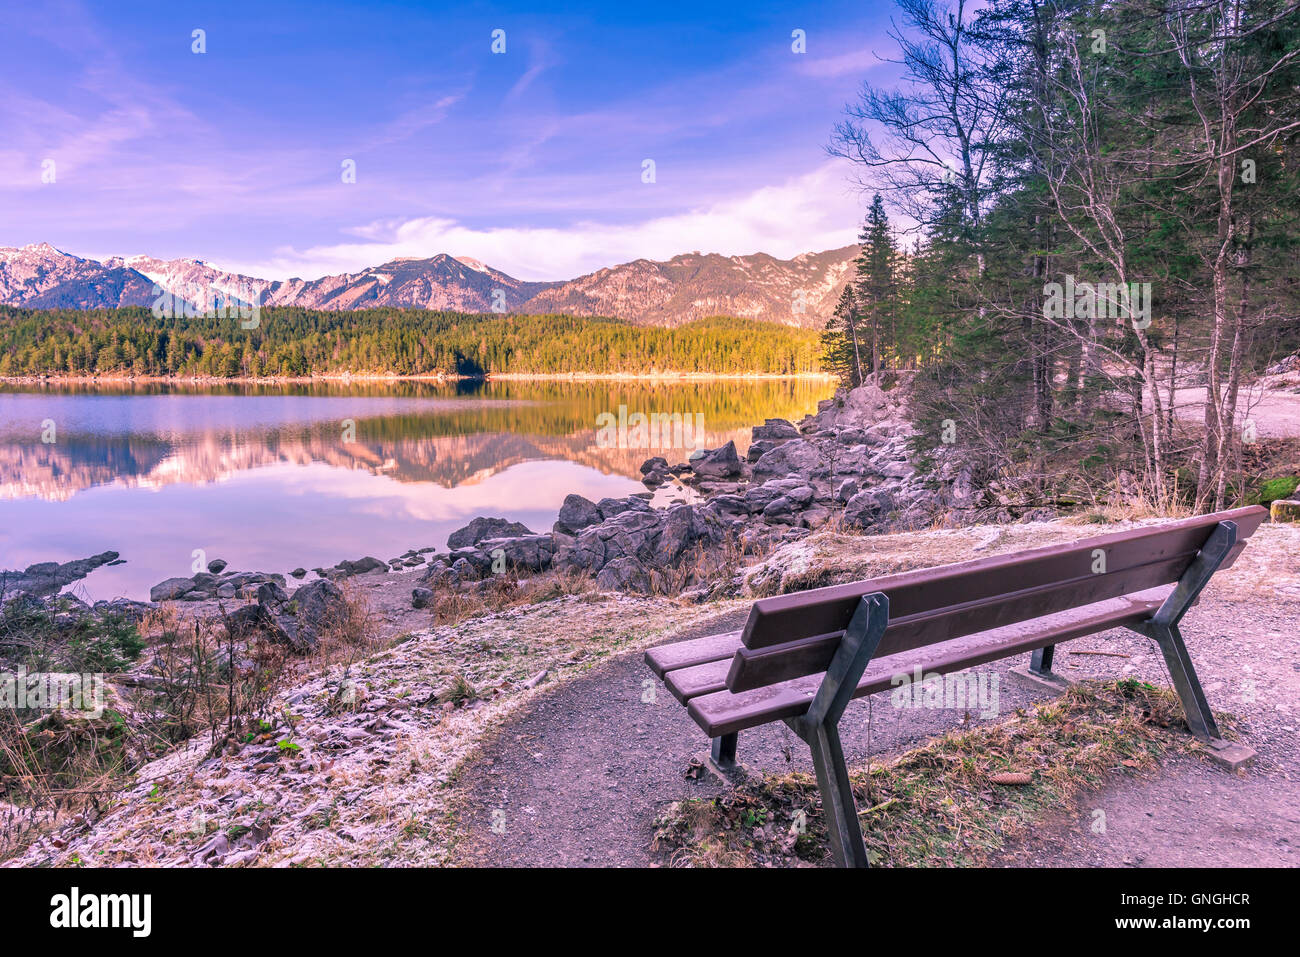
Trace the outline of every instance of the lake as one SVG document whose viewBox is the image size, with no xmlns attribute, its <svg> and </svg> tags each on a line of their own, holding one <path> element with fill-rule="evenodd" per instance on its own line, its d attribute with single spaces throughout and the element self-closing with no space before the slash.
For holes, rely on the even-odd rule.
<svg viewBox="0 0 1300 957">
<path fill-rule="evenodd" d="M 191 575 L 195 549 L 233 569 L 282 572 L 371 555 L 387 561 L 412 548 L 445 548 L 447 535 L 478 515 L 502 516 L 548 532 L 566 495 L 574 491 L 592 500 L 644 491 L 638 467 L 650 455 L 683 462 L 697 443 L 691 426 L 702 425 L 704 448 L 735 440 L 743 457 L 751 427 L 769 416 L 798 420 L 834 391 L 829 380 L 801 379 L 688 382 L 412 382 L 194 386 L 178 384 L 0 386 L 0 569 L 81 558 L 107 550 L 118 551 L 126 563 L 98 569 L 71 589 L 91 600 L 117 597 L 146 598 L 150 586 L 168 577 Z M 681 414 L 683 426 L 659 430 L 650 448 L 635 414 Z M 656 503 L 687 494 L 676 486 L 658 491 Z M 619 412 L 632 428 L 616 429 Z"/>
</svg>

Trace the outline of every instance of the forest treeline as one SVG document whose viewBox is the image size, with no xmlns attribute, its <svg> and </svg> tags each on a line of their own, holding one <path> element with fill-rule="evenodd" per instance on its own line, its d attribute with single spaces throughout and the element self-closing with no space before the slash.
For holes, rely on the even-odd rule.
<svg viewBox="0 0 1300 957">
<path fill-rule="evenodd" d="M 832 136 L 830 151 L 853 162 L 870 203 L 856 273 L 826 333 L 826 364 L 850 383 L 879 370 L 915 369 L 913 409 L 924 447 L 953 444 L 983 479 L 1015 483 L 1028 502 L 1095 478 L 1124 483 L 1154 504 L 1218 508 L 1238 497 L 1244 446 L 1254 441 L 1248 387 L 1255 372 L 1300 346 L 1300 4 L 1295 0 L 990 0 L 986 4 L 900 0 L 887 58 L 902 65 L 900 82 L 887 88 L 866 83 Z"/>
<path fill-rule="evenodd" d="M 155 318 L 146 307 L 105 310 L 32 310 L 0 306 L 0 376 L 43 374 L 68 375 L 200 376 L 224 378 L 332 374 L 450 375 L 591 373 L 596 374 L 806 374 L 821 370 L 817 332 L 743 319 L 716 316 L 671 328 L 636 326 L 615 319 L 461 313 L 406 309 L 375 309 L 345 312 L 283 307 L 263 307 L 254 327 L 251 319 L 202 317 Z"/>
</svg>

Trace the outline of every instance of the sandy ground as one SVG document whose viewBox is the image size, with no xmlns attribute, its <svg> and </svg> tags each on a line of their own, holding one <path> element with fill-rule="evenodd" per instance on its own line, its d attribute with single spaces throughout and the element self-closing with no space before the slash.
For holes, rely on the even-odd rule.
<svg viewBox="0 0 1300 957">
<path fill-rule="evenodd" d="M 1300 386 L 1284 387 L 1276 384 L 1265 390 L 1254 390 L 1241 396 L 1237 416 L 1238 424 L 1244 428 L 1248 422 L 1253 422 L 1258 436 L 1264 438 L 1300 437 Z M 1198 422 L 1204 419 L 1205 388 L 1176 390 L 1176 414 L 1181 418 Z"/>
</svg>

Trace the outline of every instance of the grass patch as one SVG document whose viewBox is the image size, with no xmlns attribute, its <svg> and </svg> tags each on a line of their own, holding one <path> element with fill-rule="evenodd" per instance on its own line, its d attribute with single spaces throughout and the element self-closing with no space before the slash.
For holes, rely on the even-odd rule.
<svg viewBox="0 0 1300 957">
<path fill-rule="evenodd" d="M 885 763 L 849 771 L 870 862 L 880 866 L 979 866 L 1046 814 L 1075 810 L 1078 798 L 1116 774 L 1132 774 L 1154 769 L 1162 755 L 1197 751 L 1201 745 L 1186 732 L 1181 706 L 1172 691 L 1130 679 L 1075 685 L 1057 699 L 1020 711 L 997 723 L 949 733 Z M 657 819 L 653 846 L 673 866 L 805 866 L 831 862 L 815 777 L 805 773 L 757 777 L 717 798 L 676 801 Z"/>
</svg>

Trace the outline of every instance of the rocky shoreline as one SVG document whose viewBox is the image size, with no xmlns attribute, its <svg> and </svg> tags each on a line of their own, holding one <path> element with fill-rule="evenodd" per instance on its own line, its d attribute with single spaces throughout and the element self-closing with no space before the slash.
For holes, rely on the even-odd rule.
<svg viewBox="0 0 1300 957">
<path fill-rule="evenodd" d="M 537 532 L 507 518 L 480 516 L 450 535 L 446 548 L 416 547 L 386 561 L 369 555 L 312 570 L 316 578 L 288 592 L 289 580 L 281 573 L 230 570 L 220 558 L 209 562 L 204 572 L 164 580 L 151 588 L 148 603 L 122 600 L 85 607 L 139 616 L 165 602 L 219 603 L 217 610 L 236 631 L 256 630 L 302 653 L 314 647 L 321 619 L 339 614 L 344 600 L 337 583 L 352 577 L 412 573 L 411 608 L 429 608 L 438 592 L 481 593 L 490 590 L 501 575 L 526 578 L 550 573 L 591 576 L 600 589 L 638 594 L 672 591 L 694 602 L 736 593 L 740 577 L 716 574 L 720 555 L 759 556 L 834 521 L 859 530 L 884 531 L 923 527 L 975 501 L 968 476 L 943 466 L 944 448 L 934 450 L 937 472 L 921 476 L 910 462 L 909 447 L 915 433 L 907 418 L 905 386 L 885 390 L 872 383 L 840 392 L 798 423 L 772 418 L 752 429 L 752 443 L 742 460 L 734 443 L 696 452 L 686 461 L 671 463 L 662 456 L 649 457 L 641 467 L 645 492 L 593 502 L 575 493 L 566 497 L 550 532 Z M 4 597 L 80 602 L 59 590 L 101 565 L 121 561 L 114 552 L 75 562 L 34 565 L 22 572 L 0 572 Z M 309 570 L 297 567 L 287 577 L 302 581 Z M 212 614 L 209 604 L 196 604 L 196 615 Z M 655 497 L 670 499 L 666 508 L 651 504 Z M 231 612 L 224 602 L 241 603 Z"/>
</svg>

